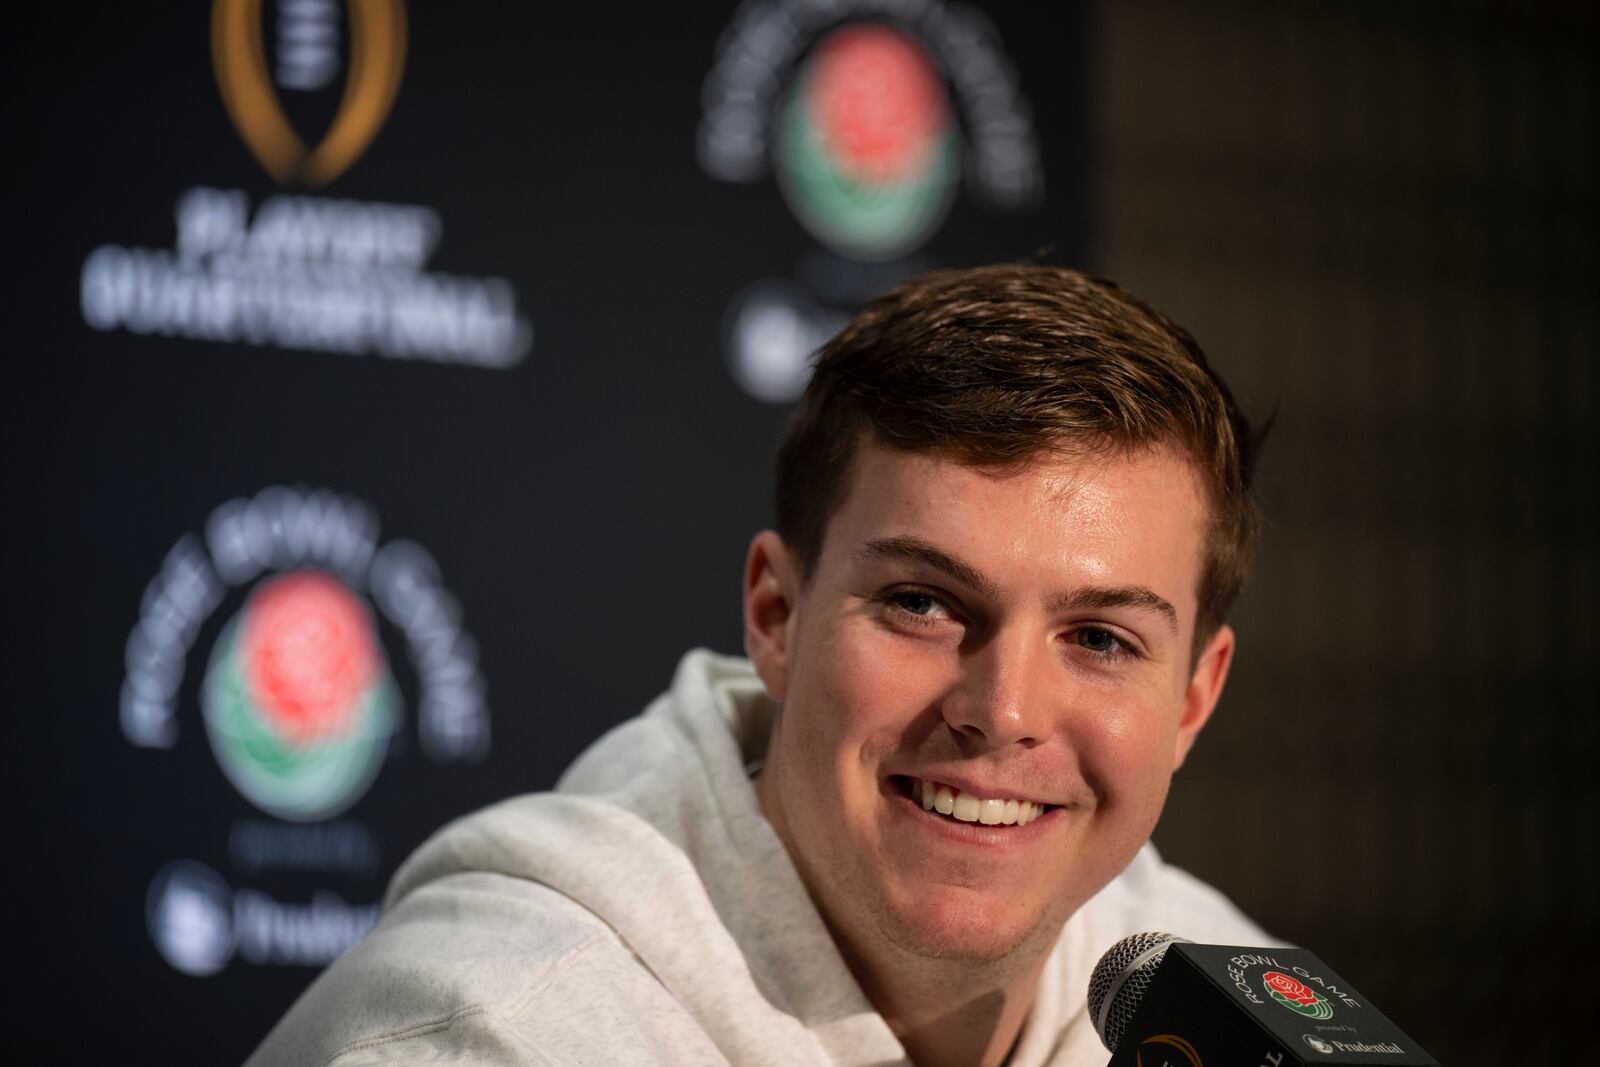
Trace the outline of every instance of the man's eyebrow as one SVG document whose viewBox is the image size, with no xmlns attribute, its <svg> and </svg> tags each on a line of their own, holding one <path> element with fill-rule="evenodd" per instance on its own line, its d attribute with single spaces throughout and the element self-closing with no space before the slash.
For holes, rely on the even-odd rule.
<svg viewBox="0 0 1600 1067">
<path fill-rule="evenodd" d="M 897 536 L 869 541 L 861 547 L 860 554 L 873 558 L 894 559 L 924 564 L 940 571 L 984 595 L 991 597 L 997 593 L 995 585 L 975 568 L 925 541 L 912 536 Z"/>
<path fill-rule="evenodd" d="M 1165 618 L 1169 628 L 1175 635 L 1178 631 L 1177 613 L 1172 604 L 1147 587 L 1137 586 L 1118 587 L 1085 587 L 1052 599 L 1052 607 L 1057 610 L 1072 611 L 1121 607 L 1131 607 L 1153 611 Z"/>
<path fill-rule="evenodd" d="M 976 568 L 921 539 L 909 535 L 871 540 L 862 546 L 861 554 L 872 558 L 895 559 L 924 564 L 942 572 L 986 596 L 992 597 L 998 594 L 997 587 Z M 1139 586 L 1085 587 L 1052 598 L 1049 605 L 1053 611 L 1076 611 L 1122 607 L 1131 607 L 1155 612 L 1162 617 L 1175 635 L 1178 630 L 1177 612 L 1171 603 L 1147 587 Z"/>
</svg>

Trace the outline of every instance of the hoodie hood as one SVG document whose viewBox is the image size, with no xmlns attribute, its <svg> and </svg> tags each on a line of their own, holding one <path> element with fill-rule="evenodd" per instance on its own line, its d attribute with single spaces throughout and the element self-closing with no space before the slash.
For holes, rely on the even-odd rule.
<svg viewBox="0 0 1600 1067">
<path fill-rule="evenodd" d="M 906 1062 L 906 1052 L 853 978 L 778 837 L 762 813 L 746 767 L 763 755 L 777 707 L 745 660 L 695 650 L 681 661 L 671 689 L 638 717 L 612 730 L 583 754 L 558 783 L 556 792 L 515 798 L 446 827 L 402 866 L 389 889 L 388 908 L 425 885 L 460 874 L 486 872 L 540 884 L 570 899 L 610 928 L 733 1063 L 889 1064 Z M 1127 869 L 1069 919 L 1044 970 L 1033 1007 L 1008 1067 L 1103 1063 L 1107 1054 L 1090 1026 L 1084 1001 L 1090 973 L 1101 953 L 1126 935 L 1157 928 L 1215 944 L 1274 944 L 1214 890 L 1162 862 L 1148 843 Z"/>
</svg>

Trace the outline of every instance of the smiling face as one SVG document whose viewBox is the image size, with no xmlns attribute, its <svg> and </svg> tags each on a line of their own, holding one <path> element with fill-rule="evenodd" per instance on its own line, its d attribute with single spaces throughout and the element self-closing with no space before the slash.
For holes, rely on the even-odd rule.
<svg viewBox="0 0 1600 1067">
<path fill-rule="evenodd" d="M 759 785 L 761 803 L 847 957 L 999 960 L 1021 948 L 1024 960 L 1047 953 L 1065 919 L 1127 865 L 1157 822 L 1171 778 L 1220 694 L 1234 640 L 1225 626 L 1190 663 L 1206 511 L 1199 484 L 1186 461 L 1167 450 L 1077 459 L 1046 455 L 1003 475 L 943 458 L 865 445 L 857 453 L 848 494 L 829 522 L 815 571 L 803 585 L 782 539 L 766 531 L 752 544 L 745 589 L 747 645 L 765 685 L 782 704 Z"/>
</svg>

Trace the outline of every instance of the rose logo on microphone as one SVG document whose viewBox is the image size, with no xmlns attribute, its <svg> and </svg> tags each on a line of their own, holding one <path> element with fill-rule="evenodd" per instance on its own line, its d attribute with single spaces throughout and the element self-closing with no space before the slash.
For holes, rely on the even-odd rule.
<svg viewBox="0 0 1600 1067">
<path fill-rule="evenodd" d="M 212 10 L 211 45 L 216 78 L 226 110 L 249 150 L 280 185 L 315 187 L 327 184 L 351 165 L 370 143 L 388 115 L 399 86 L 406 54 L 406 16 L 402 0 L 349 0 L 347 7 L 350 40 L 347 78 L 337 111 L 324 137 L 314 149 L 308 148 L 291 123 L 276 92 L 264 40 L 261 0 L 216 0 Z M 279 6 L 278 83 L 297 89 L 322 88 L 338 71 L 339 5 L 327 0 Z"/>
<path fill-rule="evenodd" d="M 1288 975 L 1278 971 L 1267 971 L 1262 975 L 1263 989 L 1274 1002 L 1309 1018 L 1323 1020 L 1333 1017 L 1333 1009 L 1327 998 L 1318 994 L 1307 985 Z"/>
</svg>

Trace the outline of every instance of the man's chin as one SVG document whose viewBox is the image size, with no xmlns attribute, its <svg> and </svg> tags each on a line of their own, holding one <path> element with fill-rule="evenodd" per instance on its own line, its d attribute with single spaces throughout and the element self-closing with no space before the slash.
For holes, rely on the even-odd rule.
<svg viewBox="0 0 1600 1067">
<path fill-rule="evenodd" d="M 991 894 L 948 888 L 927 892 L 911 905 L 891 908 L 880 917 L 885 937 L 903 952 L 926 958 L 978 964 L 996 964 L 1025 947 L 1037 944 L 1047 951 L 1054 941 L 1055 934 L 1044 929 L 1038 909 L 1029 913 L 1008 901 L 995 901 Z"/>
</svg>

